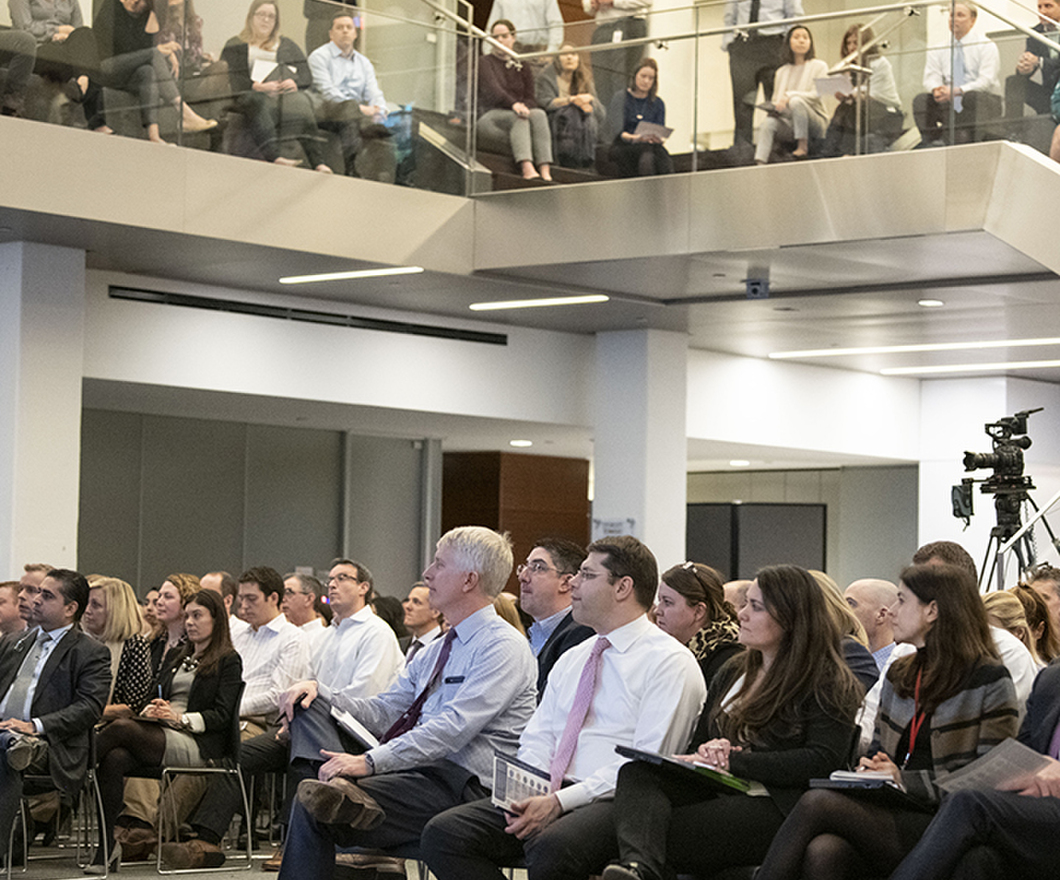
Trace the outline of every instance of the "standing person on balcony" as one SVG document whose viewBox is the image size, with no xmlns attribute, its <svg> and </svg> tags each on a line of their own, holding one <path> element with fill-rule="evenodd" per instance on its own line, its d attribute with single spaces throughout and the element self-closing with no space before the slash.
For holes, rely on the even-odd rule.
<svg viewBox="0 0 1060 880">
<path fill-rule="evenodd" d="M 602 105 L 608 108 L 615 95 L 623 92 L 644 53 L 644 45 L 622 46 L 622 42 L 647 37 L 647 16 L 653 0 L 582 0 L 583 11 L 587 14 L 593 16 L 596 24 L 591 39 L 592 45 L 614 44 L 616 48 L 604 51 L 594 52 L 591 57 L 593 75 Z"/>
</svg>

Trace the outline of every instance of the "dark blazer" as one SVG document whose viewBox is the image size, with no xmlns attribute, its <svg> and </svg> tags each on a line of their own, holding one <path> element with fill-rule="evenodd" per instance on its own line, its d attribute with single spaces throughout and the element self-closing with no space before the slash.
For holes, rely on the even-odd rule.
<svg viewBox="0 0 1060 880">
<path fill-rule="evenodd" d="M 874 686 L 879 676 L 879 671 L 875 660 L 866 647 L 852 637 L 848 636 L 842 639 L 841 646 L 844 660 L 852 672 L 864 688 L 866 693 Z"/>
<path fill-rule="evenodd" d="M 232 729 L 233 717 L 239 713 L 238 701 L 242 679 L 242 662 L 238 653 L 233 651 L 224 657 L 210 674 L 195 674 L 188 696 L 187 713 L 201 713 L 206 728 L 204 732 L 196 735 L 201 755 L 204 760 L 214 760 L 227 757 L 226 752 Z M 183 656 L 175 656 L 171 662 L 167 663 L 159 678 L 163 696 L 168 699 L 172 691 L 173 678 L 183 660 Z"/>
<path fill-rule="evenodd" d="M 576 623 L 572 616 L 572 612 L 568 610 L 541 650 L 537 658 L 539 673 L 537 685 L 538 689 L 538 703 L 541 700 L 551 669 L 562 654 L 570 648 L 595 635 L 595 631 L 589 627 Z"/>
<path fill-rule="evenodd" d="M 1043 88 L 1051 95 L 1060 79 L 1060 53 L 1056 50 L 1049 50 L 1035 39 L 1027 38 L 1025 50 L 1041 58 L 1041 67 Z M 1045 25 L 1041 23 L 1031 28 L 1040 33 L 1045 33 Z"/>
<path fill-rule="evenodd" d="M 49 655 L 35 689 L 31 709 L 31 716 L 40 720 L 49 748 L 49 771 L 54 785 L 65 799 L 72 799 L 80 789 L 87 767 L 89 752 L 89 731 L 100 720 L 111 686 L 110 653 L 106 646 L 88 636 L 76 624 L 62 638 Z M 38 630 L 34 628 L 16 641 L 7 640 L 0 644 L 0 694 L 6 694 L 16 677 L 23 659 L 34 643 Z"/>
<path fill-rule="evenodd" d="M 252 92 L 252 83 L 248 44 L 238 37 L 232 37 L 224 46 L 221 55 L 221 60 L 227 63 L 231 90 L 236 94 Z M 306 57 L 298 45 L 288 38 L 281 36 L 277 51 L 277 63 L 286 65 L 294 70 L 293 79 L 300 90 L 309 88 L 312 83 L 312 76 Z"/>
<path fill-rule="evenodd" d="M 1053 663 L 1041 671 L 1036 678 L 1026 704 L 1026 713 L 1017 737 L 1020 742 L 1043 754 L 1047 755 L 1053 734 L 1060 719 L 1060 665 Z"/>
</svg>

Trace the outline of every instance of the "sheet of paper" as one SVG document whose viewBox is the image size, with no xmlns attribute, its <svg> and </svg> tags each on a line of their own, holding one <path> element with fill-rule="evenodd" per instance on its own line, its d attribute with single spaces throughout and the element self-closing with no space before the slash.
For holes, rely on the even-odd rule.
<svg viewBox="0 0 1060 880">
<path fill-rule="evenodd" d="M 981 757 L 952 773 L 938 779 L 937 784 L 943 791 L 950 792 L 967 789 L 990 790 L 1032 776 L 1050 763 L 1048 758 L 1010 737 Z"/>
<path fill-rule="evenodd" d="M 362 724 L 348 712 L 333 706 L 331 710 L 331 715 L 339 725 L 368 748 L 376 748 L 379 744 L 379 740 Z"/>
<path fill-rule="evenodd" d="M 634 135 L 656 135 L 662 140 L 666 140 L 672 133 L 674 129 L 641 120 L 634 131 Z"/>
<path fill-rule="evenodd" d="M 852 94 L 852 84 L 846 75 L 842 74 L 836 74 L 830 76 L 820 77 L 815 79 L 817 94 L 822 97 L 829 97 L 839 94 L 844 96 L 848 96 Z"/>
<path fill-rule="evenodd" d="M 492 794 L 492 803 L 502 809 L 510 810 L 512 804 L 534 796 L 547 795 L 550 790 L 550 778 L 548 773 L 511 758 L 495 753 Z"/>
<path fill-rule="evenodd" d="M 277 62 L 270 62 L 259 59 L 255 61 L 251 71 L 251 78 L 253 82 L 262 83 L 267 79 L 278 66 Z"/>
</svg>

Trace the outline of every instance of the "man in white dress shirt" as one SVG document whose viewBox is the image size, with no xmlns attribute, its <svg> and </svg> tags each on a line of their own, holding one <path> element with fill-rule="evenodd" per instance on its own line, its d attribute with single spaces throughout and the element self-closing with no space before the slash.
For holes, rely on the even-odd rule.
<svg viewBox="0 0 1060 880">
<path fill-rule="evenodd" d="M 316 608 L 318 598 L 324 591 L 323 585 L 314 576 L 292 573 L 284 576 L 284 593 L 281 605 L 281 611 L 288 620 L 300 629 L 309 641 L 310 654 L 312 658 L 316 646 L 327 629 L 327 624 L 318 614 Z"/>
<path fill-rule="evenodd" d="M 404 611 L 404 624 L 410 635 L 401 641 L 407 665 L 421 649 L 443 634 L 441 626 L 442 616 L 430 603 L 430 591 L 424 583 L 418 582 L 411 587 L 407 596 L 402 604 Z"/>
<path fill-rule="evenodd" d="M 226 571 L 215 571 L 204 574 L 200 579 L 201 588 L 215 591 L 221 595 L 229 616 L 229 630 L 232 638 L 247 628 L 247 623 L 237 616 L 238 606 L 238 582 L 235 577 Z"/>
<path fill-rule="evenodd" d="M 598 634 L 565 652 L 551 672 L 543 699 L 520 738 L 518 759 L 551 775 L 551 793 L 522 800 L 505 813 L 486 799 L 453 808 L 430 820 L 421 838 L 421 854 L 439 880 L 486 876 L 493 865 L 509 865 L 525 857 L 529 878 L 598 875 L 618 851 L 611 828 L 612 798 L 619 769 L 626 760 L 615 754 L 614 746 L 620 744 L 669 755 L 685 748 L 707 693 L 703 678 L 691 651 L 647 620 L 659 581 L 656 560 L 646 546 L 631 536 L 621 536 L 593 542 L 571 586 L 574 618 Z"/>
<path fill-rule="evenodd" d="M 487 33 L 491 33 L 494 22 L 502 19 L 510 21 L 519 37 L 514 47 L 517 52 L 558 51 L 563 41 L 564 31 L 564 22 L 557 0 L 494 0 L 485 29 Z"/>
</svg>

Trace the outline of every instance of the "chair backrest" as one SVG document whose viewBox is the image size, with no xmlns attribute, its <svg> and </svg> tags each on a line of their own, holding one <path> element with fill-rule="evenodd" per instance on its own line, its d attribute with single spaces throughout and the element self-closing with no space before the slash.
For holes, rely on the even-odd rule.
<svg viewBox="0 0 1060 880">
<path fill-rule="evenodd" d="M 226 765 L 234 767 L 238 766 L 241 744 L 241 719 L 239 710 L 246 687 L 246 682 L 242 681 L 240 685 L 230 727 L 230 737 L 227 749 L 222 761 Z"/>
</svg>

